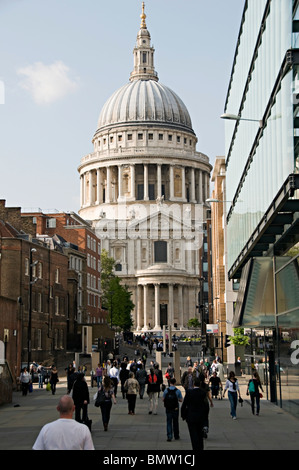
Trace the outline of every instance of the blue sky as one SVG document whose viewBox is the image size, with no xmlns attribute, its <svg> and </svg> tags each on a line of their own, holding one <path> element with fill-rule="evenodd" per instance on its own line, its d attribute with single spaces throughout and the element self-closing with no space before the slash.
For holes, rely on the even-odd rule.
<svg viewBox="0 0 299 470">
<path fill-rule="evenodd" d="M 91 142 L 102 106 L 113 92 L 128 82 L 133 66 L 133 50 L 140 24 L 142 0 L 0 0 L 0 157 L 1 161 L 0 180 L 0 199 L 6 199 L 7 206 L 27 208 L 55 209 L 78 212 L 80 191 L 78 168 L 81 158 L 93 150 Z M 155 65 L 160 81 L 178 94 L 188 108 L 198 140 L 197 150 L 207 154 L 213 164 L 216 156 L 224 156 L 224 122 L 219 118 L 223 111 L 244 4 L 244 0 L 145 0 L 147 23 L 155 50 Z"/>
</svg>

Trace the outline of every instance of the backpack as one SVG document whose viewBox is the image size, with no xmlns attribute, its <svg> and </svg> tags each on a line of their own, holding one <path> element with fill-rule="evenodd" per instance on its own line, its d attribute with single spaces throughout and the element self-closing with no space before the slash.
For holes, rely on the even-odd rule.
<svg viewBox="0 0 299 470">
<path fill-rule="evenodd" d="M 248 386 L 249 392 L 254 393 L 255 391 L 255 385 L 253 381 L 251 380 L 249 383 L 249 388 Z"/>
<path fill-rule="evenodd" d="M 153 376 L 150 374 L 148 378 L 148 380 L 149 384 L 156 383 L 157 383 L 157 376 L 154 372 Z"/>
<path fill-rule="evenodd" d="M 177 389 L 178 388 L 172 389 L 168 388 L 164 398 L 164 405 L 166 409 L 173 410 L 178 410 L 179 406 L 178 398 L 176 393 Z"/>
</svg>

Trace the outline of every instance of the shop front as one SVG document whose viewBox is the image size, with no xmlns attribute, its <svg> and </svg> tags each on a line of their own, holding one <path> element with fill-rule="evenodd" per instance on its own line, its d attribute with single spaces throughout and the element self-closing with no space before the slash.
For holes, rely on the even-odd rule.
<svg viewBox="0 0 299 470">
<path fill-rule="evenodd" d="M 281 407 L 299 418 L 299 255 L 293 257 L 289 256 L 275 257 L 262 257 L 250 259 L 243 270 L 240 282 L 240 290 L 236 305 L 234 317 L 234 327 L 244 327 L 245 334 L 249 336 L 250 340 L 245 350 L 245 374 L 250 374 L 255 370 L 259 373 L 264 389 L 264 394 L 267 399 Z"/>
</svg>

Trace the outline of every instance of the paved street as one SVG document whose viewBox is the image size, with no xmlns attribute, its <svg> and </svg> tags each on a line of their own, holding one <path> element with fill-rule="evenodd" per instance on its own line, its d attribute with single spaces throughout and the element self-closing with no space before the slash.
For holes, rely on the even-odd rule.
<svg viewBox="0 0 299 470">
<path fill-rule="evenodd" d="M 261 412 L 259 417 L 252 415 L 248 399 L 245 394 L 245 379 L 241 378 L 240 381 L 244 403 L 243 407 L 238 407 L 237 418 L 234 422 L 230 417 L 228 399 L 214 401 L 215 405 L 210 412 L 210 432 L 208 438 L 205 442 L 206 451 L 225 450 L 299 450 L 299 420 L 264 399 L 261 402 Z M 191 451 L 189 435 L 186 423 L 180 420 L 180 440 L 166 442 L 166 420 L 163 404 L 160 397 L 157 415 L 149 415 L 147 409 L 148 405 L 147 396 L 143 400 L 137 399 L 136 416 L 128 416 L 127 401 L 118 393 L 117 403 L 112 409 L 111 418 L 108 432 L 103 431 L 100 412 L 93 404 L 92 398 L 96 389 L 90 387 L 91 403 L 89 407 L 89 416 L 92 420 L 92 436 L 96 450 L 108 451 L 134 451 L 139 450 L 152 451 L 167 451 L 172 452 Z M 40 390 L 35 383 L 33 393 L 23 398 L 20 392 L 14 392 L 13 403 L 0 407 L 0 450 L 30 450 L 41 428 L 45 424 L 58 418 L 56 406 L 59 399 L 66 391 L 66 378 L 61 378 L 54 396 L 44 388 Z"/>
</svg>

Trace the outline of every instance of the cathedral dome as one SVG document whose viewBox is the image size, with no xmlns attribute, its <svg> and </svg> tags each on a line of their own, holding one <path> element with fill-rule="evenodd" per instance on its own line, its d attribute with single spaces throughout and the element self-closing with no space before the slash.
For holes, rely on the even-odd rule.
<svg viewBox="0 0 299 470">
<path fill-rule="evenodd" d="M 158 75 L 155 70 L 154 61 L 154 48 L 151 44 L 151 36 L 147 28 L 145 20 L 146 16 L 144 12 L 144 2 L 141 18 L 142 22 L 137 37 L 137 42 L 133 51 L 134 59 L 134 68 L 130 76 L 130 82 L 117 90 L 107 101 L 103 107 L 98 122 L 98 133 L 114 127 L 149 125 L 153 126 L 158 125 L 194 134 L 191 119 L 188 111 L 185 105 L 179 97 L 169 88 L 159 82 Z"/>
<path fill-rule="evenodd" d="M 98 122 L 98 130 L 103 130 L 106 126 L 117 125 L 131 125 L 143 123 L 148 124 L 160 124 L 181 130 L 189 131 L 193 133 L 191 119 L 188 111 L 185 105 L 179 97 L 169 88 L 155 80 L 150 79 L 148 80 L 137 79 L 133 80 L 116 91 L 108 100 L 102 109 Z"/>
</svg>

